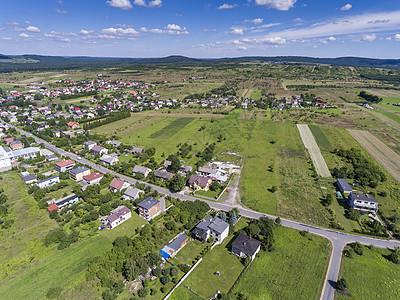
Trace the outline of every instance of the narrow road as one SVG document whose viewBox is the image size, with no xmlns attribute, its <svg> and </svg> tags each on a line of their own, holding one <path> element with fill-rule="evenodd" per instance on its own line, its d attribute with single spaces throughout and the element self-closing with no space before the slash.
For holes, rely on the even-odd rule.
<svg viewBox="0 0 400 300">
<path fill-rule="evenodd" d="M 400 242 L 393 240 L 387 240 L 370 237 L 355 235 L 318 227 L 285 219 L 281 219 L 283 226 L 302 231 L 306 231 L 323 237 L 329 240 L 332 244 L 333 249 L 328 268 L 326 277 L 320 300 L 334 300 L 335 285 L 338 278 L 343 248 L 347 243 L 358 242 L 365 245 L 372 245 L 376 247 L 393 249 L 396 245 L 400 247 Z M 56 153 L 62 155 L 86 165 L 100 172 L 112 174 L 132 184 L 136 184 L 138 182 L 143 183 L 160 193 L 187 201 L 192 201 L 199 200 L 205 202 L 212 208 L 218 210 L 229 211 L 234 207 L 228 204 L 220 203 L 206 200 L 187 195 L 172 192 L 167 189 L 151 184 L 147 183 L 125 176 L 84 159 L 78 159 L 76 155 L 62 150 L 39 138 L 12 125 L 8 124 L 9 126 L 14 128 L 24 135 L 34 138 L 37 143 L 43 143 L 47 149 Z M 274 216 L 258 212 L 236 205 L 241 215 L 248 218 L 258 219 L 261 217 L 267 217 L 275 220 L 277 216 Z"/>
</svg>

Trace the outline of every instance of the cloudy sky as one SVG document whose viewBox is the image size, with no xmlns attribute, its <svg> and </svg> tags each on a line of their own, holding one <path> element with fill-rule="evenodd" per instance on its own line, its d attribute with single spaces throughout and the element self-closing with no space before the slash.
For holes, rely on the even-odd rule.
<svg viewBox="0 0 400 300">
<path fill-rule="evenodd" d="M 159 57 L 171 55 L 183 55 L 200 58 L 215 57 L 297 55 L 319 57 L 355 56 L 385 58 L 400 58 L 400 0 L 346 0 L 342 1 L 308 0 L 214 0 L 210 1 L 194 0 L 44 0 L 37 1 L 27 0 L 0 1 L 0 54 L 33 54 L 75 56 L 79 55 L 117 57 Z"/>
</svg>

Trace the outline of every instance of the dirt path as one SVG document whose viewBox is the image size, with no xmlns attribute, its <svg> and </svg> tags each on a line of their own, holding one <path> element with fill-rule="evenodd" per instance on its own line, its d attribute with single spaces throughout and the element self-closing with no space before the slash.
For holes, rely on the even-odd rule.
<svg viewBox="0 0 400 300">
<path fill-rule="evenodd" d="M 245 96 L 247 93 L 248 89 L 245 89 L 242 94 L 241 97 L 244 98 L 245 98 Z"/>
<path fill-rule="evenodd" d="M 320 177 L 331 177 L 331 175 L 324 158 L 321 153 L 319 148 L 311 131 L 308 126 L 309 125 L 303 124 L 298 124 L 297 126 L 302 140 L 305 147 L 308 151 L 315 167 L 316 171 Z"/>
<path fill-rule="evenodd" d="M 360 130 L 347 130 L 358 142 L 383 168 L 399 182 L 400 182 L 400 156 L 392 150 L 377 138 L 369 132 Z"/>
<path fill-rule="evenodd" d="M 282 87 L 284 90 L 288 90 L 288 89 L 285 83 L 282 81 Z M 314 68 L 315 68 L 315 67 L 314 66 Z"/>
<path fill-rule="evenodd" d="M 94 98 L 92 97 L 87 97 L 89 98 L 78 99 L 66 101 L 66 103 L 74 103 L 82 101 L 90 100 Z"/>
<path fill-rule="evenodd" d="M 227 189 L 229 189 L 229 191 L 226 197 L 222 202 L 223 204 L 227 204 L 233 206 L 240 206 L 240 195 L 239 188 L 240 174 L 237 179 L 233 185 Z"/>
<path fill-rule="evenodd" d="M 364 90 L 367 92 L 375 95 L 379 97 L 388 97 L 388 96 L 380 92 L 373 90 Z"/>
</svg>

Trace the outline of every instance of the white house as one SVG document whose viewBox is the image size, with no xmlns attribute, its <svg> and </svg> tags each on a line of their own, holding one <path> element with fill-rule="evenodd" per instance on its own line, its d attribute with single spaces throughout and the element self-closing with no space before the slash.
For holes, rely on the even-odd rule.
<svg viewBox="0 0 400 300">
<path fill-rule="evenodd" d="M 102 221 L 104 225 L 109 226 L 111 229 L 114 228 L 127 220 L 131 218 L 131 210 L 129 209 L 125 206 L 119 206 L 110 213 L 107 217 L 101 218 L 101 222 Z"/>
<path fill-rule="evenodd" d="M 363 211 L 367 211 L 375 213 L 378 211 L 378 203 L 374 197 L 372 195 L 359 193 L 355 193 L 351 192 L 348 197 L 350 208 L 351 206 L 354 210 L 355 209 Z"/>
<path fill-rule="evenodd" d="M 136 175 L 137 173 L 141 173 L 146 178 L 148 175 L 152 170 L 149 168 L 137 165 L 133 168 L 133 174 Z"/>
<path fill-rule="evenodd" d="M 4 172 L 12 169 L 12 165 L 11 161 L 13 157 L 11 149 L 8 147 L 1 147 L 0 145 L 0 172 Z"/>
<path fill-rule="evenodd" d="M 202 241 L 204 241 L 213 236 L 215 243 L 219 244 L 223 242 L 223 241 L 229 234 L 229 224 L 218 217 L 214 218 L 208 216 L 204 219 L 197 225 L 193 231 L 194 237 Z"/>
<path fill-rule="evenodd" d="M 56 184 L 60 182 L 59 177 L 60 176 L 53 176 L 48 178 L 35 183 L 35 185 L 39 187 L 41 189 L 49 187 Z"/>
</svg>

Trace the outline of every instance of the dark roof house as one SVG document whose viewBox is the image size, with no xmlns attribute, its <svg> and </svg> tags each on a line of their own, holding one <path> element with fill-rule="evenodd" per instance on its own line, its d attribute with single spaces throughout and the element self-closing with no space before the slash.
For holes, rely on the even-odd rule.
<svg viewBox="0 0 400 300">
<path fill-rule="evenodd" d="M 233 241 L 232 246 L 232 253 L 239 256 L 240 257 L 245 257 L 250 256 L 253 260 L 260 249 L 262 243 L 258 240 L 250 237 L 242 233 L 240 233 L 237 238 Z"/>
</svg>

